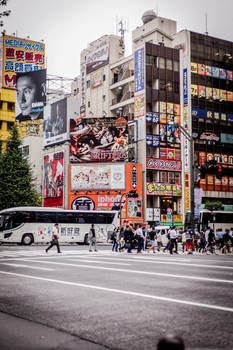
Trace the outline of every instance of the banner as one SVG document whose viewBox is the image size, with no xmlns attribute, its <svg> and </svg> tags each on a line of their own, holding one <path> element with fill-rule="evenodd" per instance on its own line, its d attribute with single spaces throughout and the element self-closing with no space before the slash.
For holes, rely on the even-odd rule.
<svg viewBox="0 0 233 350">
<path fill-rule="evenodd" d="M 54 103 L 49 106 L 48 107 L 47 113 L 45 113 L 44 120 L 44 146 L 46 146 L 63 142 L 68 139 L 67 124 L 67 99 L 65 98 Z"/>
<path fill-rule="evenodd" d="M 64 188 L 63 190 L 64 180 L 64 151 L 53 153 L 44 156 L 43 179 L 43 189 L 44 207 L 63 207 L 64 203 L 63 202 L 63 196 Z"/>
<path fill-rule="evenodd" d="M 45 68 L 45 45 L 42 43 L 24 39 L 18 38 L 13 36 L 3 35 L 3 59 L 2 66 L 3 64 L 2 77 L 2 88 L 8 88 L 15 89 L 16 85 L 16 73 L 28 72 L 37 71 Z"/>
<path fill-rule="evenodd" d="M 116 118 L 115 116 L 110 118 L 99 118 L 77 119 L 70 119 L 70 163 L 93 162 L 99 162 L 124 161 L 128 160 L 128 132 L 127 119 L 123 117 Z"/>
</svg>

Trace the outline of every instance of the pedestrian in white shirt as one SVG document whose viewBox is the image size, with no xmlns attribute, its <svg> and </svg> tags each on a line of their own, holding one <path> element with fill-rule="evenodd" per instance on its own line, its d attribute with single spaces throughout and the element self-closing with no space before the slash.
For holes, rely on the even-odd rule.
<svg viewBox="0 0 233 350">
<path fill-rule="evenodd" d="M 61 253 L 58 238 L 59 240 L 59 235 L 58 237 L 59 231 L 59 226 L 57 222 L 53 227 L 52 232 L 52 239 L 50 243 L 50 246 L 45 250 L 47 254 L 48 252 L 48 250 L 52 248 L 55 244 L 57 248 L 57 253 Z"/>
<path fill-rule="evenodd" d="M 175 226 L 172 226 L 171 230 L 170 231 L 170 242 L 171 240 L 170 247 L 170 254 L 173 254 L 173 249 L 175 245 L 175 253 L 178 254 L 177 248 L 178 250 L 177 243 L 177 232 L 175 228 Z"/>
</svg>

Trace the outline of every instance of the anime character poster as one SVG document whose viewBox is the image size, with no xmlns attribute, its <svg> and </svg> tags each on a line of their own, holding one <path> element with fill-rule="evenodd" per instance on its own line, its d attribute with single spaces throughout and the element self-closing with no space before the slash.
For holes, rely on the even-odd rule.
<svg viewBox="0 0 233 350">
<path fill-rule="evenodd" d="M 123 117 L 115 118 L 99 118 L 77 119 L 70 119 L 70 163 L 95 162 L 107 162 L 124 161 L 128 159 L 128 134 L 127 119 Z"/>
<path fill-rule="evenodd" d="M 63 207 L 63 196 L 64 188 L 63 190 L 64 178 L 64 151 L 59 151 L 61 152 L 51 153 L 44 156 L 43 179 L 43 189 L 44 207 Z"/>
</svg>

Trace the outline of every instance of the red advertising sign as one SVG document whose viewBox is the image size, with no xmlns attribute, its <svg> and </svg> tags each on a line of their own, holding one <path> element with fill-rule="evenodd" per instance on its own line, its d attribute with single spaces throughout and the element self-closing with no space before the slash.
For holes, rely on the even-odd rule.
<svg viewBox="0 0 233 350">
<path fill-rule="evenodd" d="M 147 169 L 165 170 L 170 171 L 181 171 L 182 169 L 182 165 L 181 161 L 171 160 L 155 159 L 151 158 L 147 158 L 147 162 L 146 165 Z"/>
<path fill-rule="evenodd" d="M 61 152 L 51 153 L 45 156 L 44 157 L 43 181 L 43 187 L 44 207 L 63 207 L 63 194 L 64 172 L 64 153 L 62 150 Z"/>
</svg>

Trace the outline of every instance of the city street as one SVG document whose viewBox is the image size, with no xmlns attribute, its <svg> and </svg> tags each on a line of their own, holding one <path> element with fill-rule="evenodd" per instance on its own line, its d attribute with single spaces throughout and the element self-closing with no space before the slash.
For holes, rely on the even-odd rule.
<svg viewBox="0 0 233 350">
<path fill-rule="evenodd" d="M 167 334 L 173 333 L 181 336 L 185 340 L 186 349 L 233 349 L 233 298 L 232 294 L 233 280 L 233 255 L 202 255 L 198 253 L 191 255 L 182 254 L 172 255 L 163 252 L 136 254 L 135 249 L 132 254 L 112 252 L 110 246 L 100 246 L 97 252 L 89 252 L 87 246 L 61 246 L 62 254 L 57 254 L 55 247 L 45 254 L 45 246 L 34 246 L 0 245 L 0 322 L 1 326 L 0 341 L 0 349 L 6 350 L 53 349 L 125 349 L 130 350 L 155 349 L 159 338 Z"/>
</svg>

